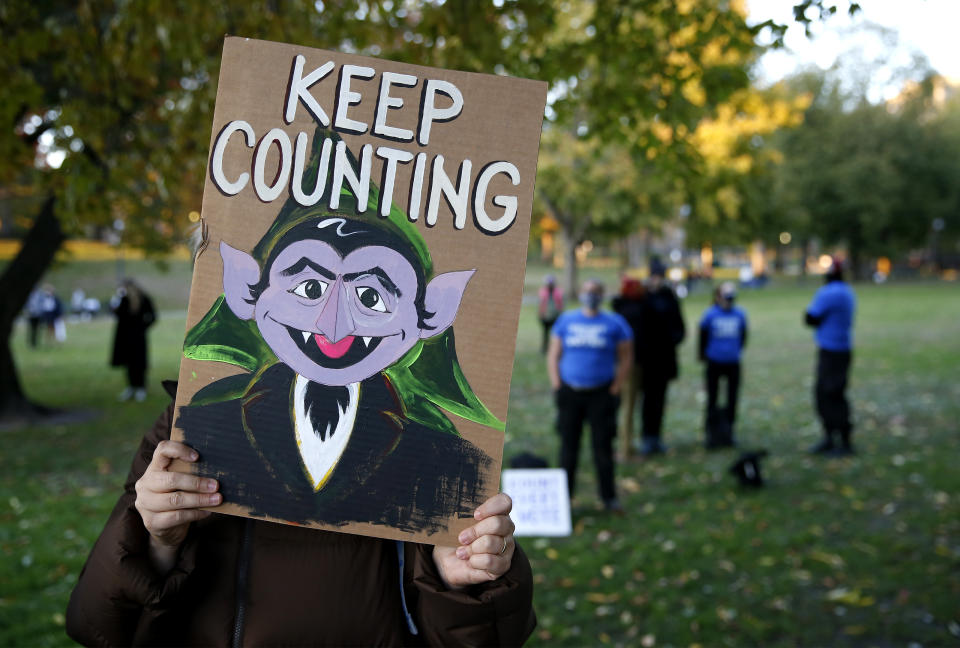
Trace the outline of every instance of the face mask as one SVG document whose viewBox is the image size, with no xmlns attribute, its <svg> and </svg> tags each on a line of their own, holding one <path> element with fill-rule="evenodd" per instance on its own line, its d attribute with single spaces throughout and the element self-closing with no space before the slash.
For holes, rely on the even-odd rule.
<svg viewBox="0 0 960 648">
<path fill-rule="evenodd" d="M 597 310 L 602 302 L 602 297 L 599 293 L 585 292 L 579 295 L 579 299 L 581 304 L 588 309 L 593 310 Z"/>
</svg>

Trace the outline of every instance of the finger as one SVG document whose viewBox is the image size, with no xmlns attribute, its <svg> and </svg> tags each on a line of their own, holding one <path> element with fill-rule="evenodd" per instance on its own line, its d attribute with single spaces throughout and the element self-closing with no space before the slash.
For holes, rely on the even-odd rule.
<svg viewBox="0 0 960 648">
<path fill-rule="evenodd" d="M 489 575 L 489 580 L 495 579 L 503 575 L 509 569 L 512 558 L 512 550 L 508 550 L 503 556 L 488 554 L 477 554 L 470 557 L 467 564 L 474 570 L 484 572 Z"/>
<path fill-rule="evenodd" d="M 186 473 L 181 473 L 166 471 L 154 471 L 144 475 L 142 479 L 143 487 L 141 491 L 146 490 L 154 492 L 164 492 L 181 491 L 203 493 L 214 493 L 218 488 L 217 480 Z"/>
<path fill-rule="evenodd" d="M 480 520 L 493 516 L 509 514 L 512 509 L 512 501 L 509 495 L 505 493 L 499 493 L 487 500 L 477 508 L 474 514 L 475 519 Z"/>
<path fill-rule="evenodd" d="M 192 509 L 209 506 L 218 506 L 222 501 L 221 493 L 206 494 L 175 491 L 162 493 L 152 492 L 144 492 L 137 500 L 137 506 L 142 510 L 149 511 L 155 514 L 180 509 Z"/>
<path fill-rule="evenodd" d="M 157 446 L 155 450 L 150 464 L 147 470 L 164 470 L 174 459 L 178 459 L 189 462 L 195 462 L 199 457 L 196 451 L 182 443 L 169 440 L 163 440 Z"/>
<path fill-rule="evenodd" d="M 179 510 L 156 513 L 151 516 L 150 525 L 147 529 L 152 533 L 157 534 L 161 534 L 165 531 L 182 525 L 188 523 L 202 519 L 211 514 L 209 511 L 204 511 L 200 509 L 179 509 Z"/>
<path fill-rule="evenodd" d="M 509 516 L 505 515 L 499 515 L 486 518 L 466 529 L 459 534 L 458 539 L 462 545 L 469 545 L 482 536 L 487 535 L 492 535 L 504 537 L 512 534 L 515 528 L 513 523 Z"/>
<path fill-rule="evenodd" d="M 469 545 L 457 547 L 456 556 L 462 560 L 466 560 L 471 556 L 477 554 L 505 555 L 512 546 L 514 542 L 512 535 L 505 536 L 493 535 L 484 535 Z"/>
</svg>

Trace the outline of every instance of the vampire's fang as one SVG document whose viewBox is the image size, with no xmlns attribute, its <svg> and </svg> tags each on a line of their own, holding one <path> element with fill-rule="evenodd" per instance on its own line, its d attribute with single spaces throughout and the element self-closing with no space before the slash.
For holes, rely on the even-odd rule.
<svg viewBox="0 0 960 648">
<path fill-rule="evenodd" d="M 369 347 L 370 343 L 372 339 L 371 337 L 363 336 L 362 339 L 365 345 L 365 346 Z"/>
<path fill-rule="evenodd" d="M 302 332 L 304 343 L 307 343 L 311 335 L 309 332 L 303 331 Z"/>
</svg>

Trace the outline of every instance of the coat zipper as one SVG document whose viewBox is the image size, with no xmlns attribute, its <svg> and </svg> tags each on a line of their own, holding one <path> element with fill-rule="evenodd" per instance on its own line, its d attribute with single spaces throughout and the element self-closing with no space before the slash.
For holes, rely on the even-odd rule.
<svg viewBox="0 0 960 648">
<path fill-rule="evenodd" d="M 245 522 L 241 551 L 237 565 L 236 594 L 236 607 L 235 622 L 232 641 L 232 648 L 242 648 L 246 611 L 249 567 L 252 543 L 253 525 L 253 520 L 248 518 Z"/>
</svg>

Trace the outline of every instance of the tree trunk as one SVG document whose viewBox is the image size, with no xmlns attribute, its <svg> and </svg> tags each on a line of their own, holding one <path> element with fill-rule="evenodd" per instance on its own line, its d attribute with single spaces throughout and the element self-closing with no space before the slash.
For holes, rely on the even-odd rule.
<svg viewBox="0 0 960 648">
<path fill-rule="evenodd" d="M 51 264 L 65 237 L 55 213 L 53 196 L 45 200 L 16 257 L 8 264 L 0 278 L 0 294 L 3 298 L 0 302 L 0 421 L 36 415 L 44 412 L 45 408 L 30 403 L 23 392 L 14 360 L 11 343 L 15 319 L 25 305 L 32 289 Z"/>
<path fill-rule="evenodd" d="M 561 225 L 562 242 L 564 247 L 563 253 L 564 257 L 563 282 L 563 290 L 568 299 L 572 299 L 576 296 L 578 291 L 577 262 L 576 254 L 577 242 L 576 237 L 566 225 Z"/>
</svg>

